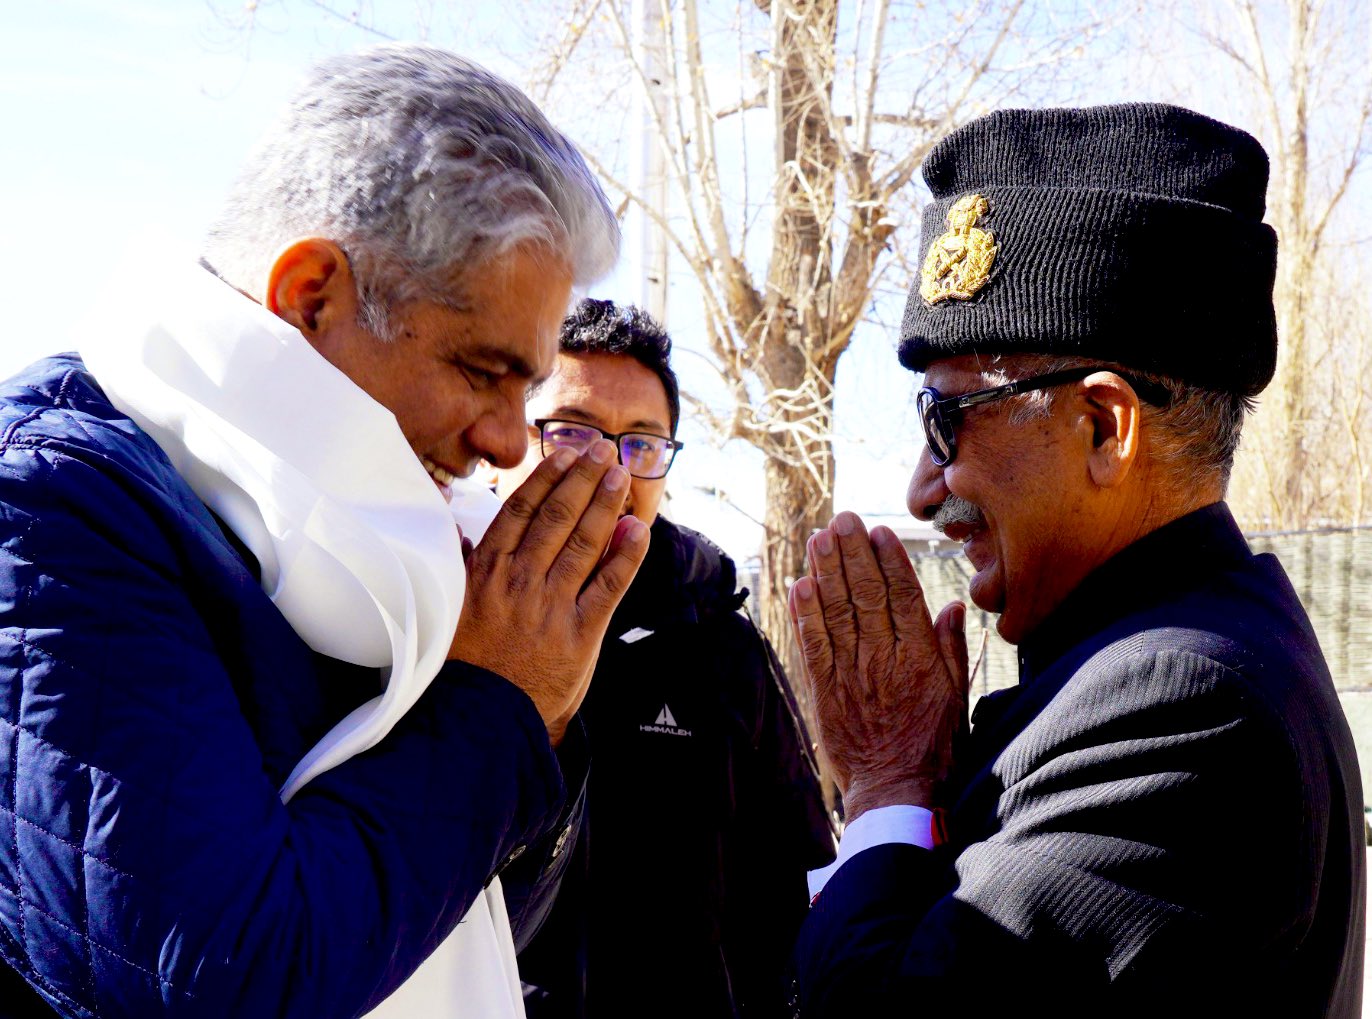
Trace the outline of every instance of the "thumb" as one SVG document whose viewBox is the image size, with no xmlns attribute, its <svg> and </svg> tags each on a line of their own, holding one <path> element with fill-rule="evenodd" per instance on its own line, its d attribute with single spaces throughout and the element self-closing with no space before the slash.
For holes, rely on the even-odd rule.
<svg viewBox="0 0 1372 1019">
<path fill-rule="evenodd" d="M 962 602 L 955 601 L 944 607 L 935 622 L 935 630 L 940 651 L 945 667 L 957 693 L 965 700 L 969 694 L 968 653 L 965 626 L 966 609 Z"/>
</svg>

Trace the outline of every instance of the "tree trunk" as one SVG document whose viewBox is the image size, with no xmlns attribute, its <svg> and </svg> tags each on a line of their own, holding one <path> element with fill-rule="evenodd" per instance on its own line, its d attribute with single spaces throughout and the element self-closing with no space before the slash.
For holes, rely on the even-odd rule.
<svg viewBox="0 0 1372 1019">
<path fill-rule="evenodd" d="M 1278 526 L 1289 527 L 1304 521 L 1307 514 L 1305 495 L 1308 466 L 1306 436 L 1309 421 L 1307 369 L 1308 351 L 1307 337 L 1308 291 L 1314 280 L 1315 238 L 1306 196 L 1310 186 L 1308 93 L 1313 24 L 1313 14 L 1304 0 L 1296 0 L 1288 4 L 1290 43 L 1291 117 L 1286 138 L 1280 140 L 1282 186 L 1279 206 L 1284 222 L 1278 298 L 1281 350 L 1276 406 L 1286 433 L 1279 438 L 1280 495 L 1283 503 L 1278 510 Z"/>
<path fill-rule="evenodd" d="M 778 653 L 791 684 L 813 743 L 818 738 L 811 696 L 798 646 L 793 638 L 788 606 L 789 586 L 806 571 L 806 546 L 811 533 L 828 524 L 833 512 L 831 485 L 822 486 L 807 473 L 797 471 L 783 460 L 769 459 L 765 466 L 767 504 L 765 514 L 766 536 L 763 547 L 761 583 L 764 589 L 761 605 L 762 627 Z M 820 769 L 826 808 L 834 807 L 834 791 L 827 762 L 820 761 Z"/>
<path fill-rule="evenodd" d="M 758 373 L 770 392 L 785 394 L 772 416 L 765 445 L 766 533 L 763 560 L 763 623 L 785 666 L 813 736 L 816 729 L 803 667 L 791 630 L 788 608 L 789 587 L 805 570 L 805 546 L 811 532 L 828 524 L 832 511 L 833 458 L 832 439 L 833 382 L 837 358 L 829 353 L 832 337 L 833 225 L 839 157 L 830 120 L 837 25 L 837 0 L 774 0 L 766 5 L 773 23 L 772 69 L 769 88 L 776 135 L 777 188 L 772 247 L 762 313 L 746 330 L 759 340 Z M 823 769 L 826 802 L 832 803 L 830 784 Z"/>
</svg>

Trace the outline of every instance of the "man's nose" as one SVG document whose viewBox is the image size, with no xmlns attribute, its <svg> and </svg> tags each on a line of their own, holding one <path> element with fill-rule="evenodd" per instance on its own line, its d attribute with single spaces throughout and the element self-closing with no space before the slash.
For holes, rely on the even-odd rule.
<svg viewBox="0 0 1372 1019">
<path fill-rule="evenodd" d="M 934 464 L 926 446 L 921 453 L 907 490 L 907 507 L 912 515 L 921 520 L 931 520 L 950 493 L 944 481 L 944 469 Z"/>
<path fill-rule="evenodd" d="M 529 427 L 525 419 L 525 405 L 523 399 L 502 401 L 498 408 L 494 408 L 479 418 L 470 434 L 470 440 L 479 455 L 497 468 L 510 469 L 517 467 L 524 461 L 529 445 Z"/>
</svg>

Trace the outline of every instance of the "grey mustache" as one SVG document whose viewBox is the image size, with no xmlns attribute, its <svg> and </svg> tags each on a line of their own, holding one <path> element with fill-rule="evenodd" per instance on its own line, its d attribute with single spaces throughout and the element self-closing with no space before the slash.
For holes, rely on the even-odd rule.
<svg viewBox="0 0 1372 1019">
<path fill-rule="evenodd" d="M 941 533 L 949 526 L 955 524 L 964 524 L 978 525 L 984 523 L 984 517 L 979 507 L 967 500 L 950 493 L 941 505 L 931 521 L 932 525 Z"/>
</svg>

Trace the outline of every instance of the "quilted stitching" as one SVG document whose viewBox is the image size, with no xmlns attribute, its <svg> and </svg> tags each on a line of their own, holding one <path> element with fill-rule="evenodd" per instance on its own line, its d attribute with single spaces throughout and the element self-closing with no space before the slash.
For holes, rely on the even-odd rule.
<svg viewBox="0 0 1372 1019">
<path fill-rule="evenodd" d="M 18 891 L 23 886 L 23 858 L 19 850 L 18 816 L 14 809 L 17 799 L 19 769 L 18 764 L 18 736 L 17 727 L 9 735 L 7 757 L 10 781 L 6 790 L 6 802 L 10 812 L 10 837 L 13 853 L 12 860 L 14 893 L 18 899 L 17 917 L 18 939 L 20 947 L 26 954 L 30 951 L 28 942 L 23 900 Z M 21 718 L 22 676 L 17 676 L 18 682 L 11 682 L 11 688 L 9 709 L 11 718 Z"/>
<path fill-rule="evenodd" d="M 42 677 L 67 668 L 60 655 L 44 645 L 53 633 L 10 629 L 0 632 L 0 658 L 3 662 L 8 717 L 0 718 L 0 746 L 8 775 L 0 810 L 6 817 L 10 849 L 0 877 L 4 913 L 11 918 L 24 956 L 40 952 L 45 972 L 27 971 L 29 978 L 81 1014 L 87 1010 L 44 974 L 65 974 L 62 984 L 90 1004 L 97 1000 L 97 968 L 106 972 L 111 964 L 136 972 L 167 992 L 189 997 L 173 988 L 171 979 L 120 950 L 119 943 L 92 937 L 90 903 L 110 881 L 134 880 L 133 875 L 99 853 L 100 839 L 91 833 L 88 804 L 92 803 L 96 776 L 109 777 L 22 721 L 29 716 L 44 717 Z M 40 518 L 37 512 L 24 521 L 8 506 L 0 506 L 8 533 L 0 549 L 0 562 L 12 578 L 34 574 L 35 556 L 27 550 Z M 65 453 L 50 440 L 22 434 L 20 430 L 43 420 L 42 406 L 11 421 L 0 439 L 0 453 L 12 455 L 24 451 L 53 467 Z M 186 723 L 180 689 L 165 699 L 140 689 L 126 691 L 128 705 L 164 718 L 169 729 Z M 101 688 L 84 684 L 88 721 L 66 734 L 81 745 L 96 746 Z M 33 593 L 29 586 L 6 584 L 11 610 L 28 602 Z M 0 476 L 29 480 L 33 472 L 0 462 Z M 75 419 L 67 420 L 82 437 L 94 438 L 98 431 Z M 67 371 L 61 380 L 64 400 L 75 373 Z M 172 799 L 159 789 L 166 812 L 176 812 Z M 39 576 L 49 591 L 55 577 Z M 62 718 L 74 717 L 70 706 Z M 27 387 L 41 397 L 41 388 Z"/>
<path fill-rule="evenodd" d="M 87 946 L 122 963 L 170 989 L 174 989 L 170 980 L 152 971 L 121 955 L 111 948 L 90 939 L 82 929 L 69 924 L 60 917 L 45 910 L 19 895 L 11 888 L 0 886 L 0 891 L 16 897 L 22 905 L 45 918 L 53 924 L 82 940 Z"/>
<path fill-rule="evenodd" d="M 117 874 L 127 877 L 133 876 L 110 861 L 101 857 L 85 848 L 84 844 L 62 836 L 33 820 L 25 817 L 16 809 L 19 769 L 14 765 L 18 750 L 11 758 L 14 777 L 10 803 L 0 805 L 0 812 L 12 815 L 16 823 L 32 827 L 70 849 L 80 853 L 89 860 Z M 57 747 L 0 717 L 0 727 L 11 731 L 11 744 L 17 748 L 19 736 L 49 748 L 57 754 L 66 755 Z M 24 784 L 37 786 L 43 784 L 38 777 L 30 777 Z M 76 769 L 84 771 L 97 770 L 73 760 Z M 71 796 L 60 797 L 64 807 L 70 807 Z M 17 830 L 12 841 L 17 840 Z M 82 825 L 83 833 L 86 826 Z"/>
<path fill-rule="evenodd" d="M 72 1015 L 81 1019 L 88 1019 L 94 1014 L 72 999 L 40 974 L 33 972 L 31 968 L 26 968 L 25 972 L 28 978 L 63 1005 Z M 0 928 L 0 947 L 13 952 L 13 946 L 6 930 Z M 0 892 L 13 897 L 13 892 L 8 888 L 0 884 Z M 13 899 L 17 909 L 24 905 L 19 899 Z M 1 895 L 0 901 L 4 901 Z"/>
</svg>

